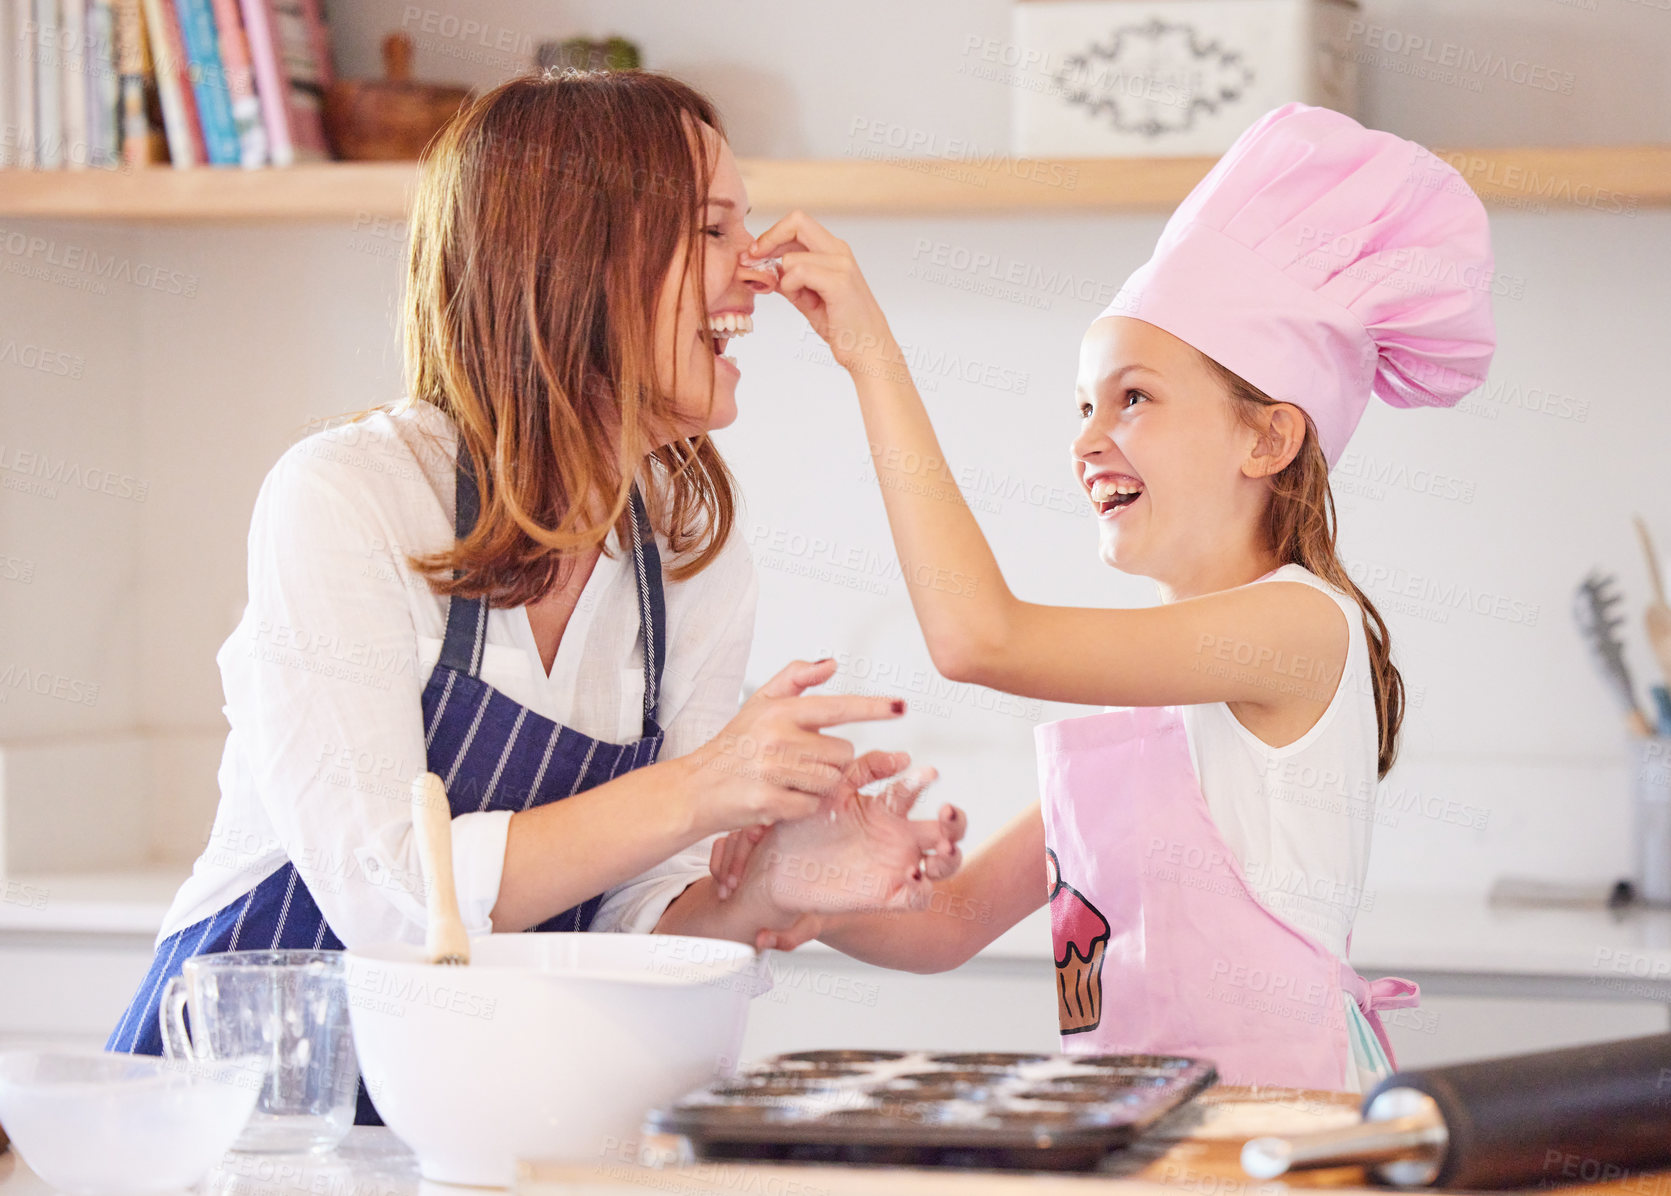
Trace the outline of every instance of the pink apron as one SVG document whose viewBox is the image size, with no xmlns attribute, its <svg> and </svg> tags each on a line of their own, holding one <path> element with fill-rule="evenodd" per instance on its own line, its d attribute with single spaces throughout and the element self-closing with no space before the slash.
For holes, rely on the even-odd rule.
<svg viewBox="0 0 1671 1196">
<path fill-rule="evenodd" d="M 1352 995 L 1391 1061 L 1393 1057 L 1377 1009 L 1413 1007 L 1420 996 L 1415 983 L 1390 977 L 1368 983 L 1326 948 L 1273 914 L 1253 896 L 1239 864 L 1214 825 L 1192 766 L 1182 717 L 1175 706 L 1104 713 L 1045 724 L 1036 728 L 1063 1050 L 1078 1053 L 1174 1053 L 1212 1060 L 1224 1083 L 1343 1090 L 1350 1058 L 1343 992 Z"/>
</svg>

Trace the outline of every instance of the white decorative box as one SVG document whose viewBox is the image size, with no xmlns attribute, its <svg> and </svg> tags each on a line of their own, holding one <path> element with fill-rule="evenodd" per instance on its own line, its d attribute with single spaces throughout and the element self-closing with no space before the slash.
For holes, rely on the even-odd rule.
<svg viewBox="0 0 1671 1196">
<path fill-rule="evenodd" d="M 1362 24 L 1356 0 L 1017 0 L 1013 9 L 1013 44 L 970 47 L 972 56 L 993 58 L 982 73 L 1013 85 L 1012 152 L 1031 157 L 1209 155 L 1222 153 L 1255 118 L 1284 103 L 1298 100 L 1356 115 L 1358 71 L 1351 40 Z"/>
</svg>

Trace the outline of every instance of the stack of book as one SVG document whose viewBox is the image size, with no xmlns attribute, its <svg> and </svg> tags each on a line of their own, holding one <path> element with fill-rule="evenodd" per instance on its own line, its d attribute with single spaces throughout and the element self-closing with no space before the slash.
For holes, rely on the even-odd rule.
<svg viewBox="0 0 1671 1196">
<path fill-rule="evenodd" d="M 332 80 L 330 45 L 320 0 L 0 0 L 0 167 L 46 169 L 140 167 L 165 162 L 177 166 L 279 167 L 329 157 L 321 116 L 323 91 Z"/>
</svg>

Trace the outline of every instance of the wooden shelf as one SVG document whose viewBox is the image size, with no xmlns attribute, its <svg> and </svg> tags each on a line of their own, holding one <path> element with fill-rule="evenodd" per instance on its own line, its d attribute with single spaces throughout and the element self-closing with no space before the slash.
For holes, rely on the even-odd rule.
<svg viewBox="0 0 1671 1196">
<path fill-rule="evenodd" d="M 0 217 L 133 222 L 270 221 L 353 221 L 361 216 L 404 216 L 415 171 L 413 164 L 334 163 L 265 170 L 241 170 L 220 168 L 56 171 L 0 170 Z"/>
<path fill-rule="evenodd" d="M 742 160 L 741 167 L 755 208 L 767 213 L 793 208 L 878 215 L 1165 211 L 1179 202 L 1212 165 L 1213 158 L 1105 159 L 989 159 L 981 162 L 929 159 Z M 0 170 L 0 218 L 153 222 L 360 221 L 404 216 L 416 170 L 411 163 L 332 163 L 271 170 L 153 168 L 135 171 L 52 171 Z M 1610 213 L 1671 204 L 1671 145 L 1630 147 L 1571 147 L 1439 150 L 1488 203 L 1537 212 L 1586 207 Z"/>
</svg>

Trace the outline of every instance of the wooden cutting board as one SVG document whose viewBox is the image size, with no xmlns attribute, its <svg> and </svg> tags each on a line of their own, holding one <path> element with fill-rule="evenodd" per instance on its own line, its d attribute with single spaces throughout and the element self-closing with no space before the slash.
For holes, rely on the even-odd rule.
<svg viewBox="0 0 1671 1196">
<path fill-rule="evenodd" d="M 1159 1124 L 1136 1145 L 1109 1157 L 1098 1171 L 1085 1173 L 1044 1173 L 690 1161 L 680 1158 L 677 1139 L 650 1139 L 646 1146 L 670 1160 L 657 1168 L 638 1165 L 630 1144 L 610 1158 L 591 1164 L 524 1163 L 516 1190 L 520 1196 L 613 1196 L 676 1192 L 683 1196 L 735 1196 L 739 1193 L 765 1193 L 774 1196 L 1065 1196 L 1084 1196 L 1117 1189 L 1125 1196 L 1275 1196 L 1286 1191 L 1323 1188 L 1365 1196 L 1384 1196 L 1397 1190 L 1371 1184 L 1361 1167 L 1345 1167 L 1295 1172 L 1275 1182 L 1250 1179 L 1240 1168 L 1240 1150 L 1245 1139 L 1267 1133 L 1310 1132 L 1356 1122 L 1360 1099 L 1343 1093 L 1221 1087 L 1212 1089 Z M 1627 1176 L 1610 1183 L 1577 1184 L 1559 1190 L 1574 1196 L 1661 1196 L 1671 1190 L 1671 1171 Z"/>
</svg>

